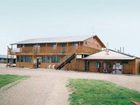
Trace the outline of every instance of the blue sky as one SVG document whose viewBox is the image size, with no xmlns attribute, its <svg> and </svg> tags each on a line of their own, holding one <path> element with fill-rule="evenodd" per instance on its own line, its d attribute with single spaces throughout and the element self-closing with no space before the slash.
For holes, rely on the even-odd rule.
<svg viewBox="0 0 140 105">
<path fill-rule="evenodd" d="M 133 55 L 140 56 L 140 48 L 138 43 L 140 40 L 140 28 L 139 30 L 140 24 L 140 0 L 0 0 L 0 33 L 1 39 L 0 46 L 1 46 L 0 50 L 0 54 L 6 54 L 6 47 L 11 43 L 17 42 L 23 40 L 31 38 L 35 38 L 55 36 L 64 36 L 87 35 L 95 33 L 102 39 L 104 43 L 109 43 L 109 48 L 114 49 L 118 49 L 121 47 L 125 47 L 125 52 Z"/>
</svg>

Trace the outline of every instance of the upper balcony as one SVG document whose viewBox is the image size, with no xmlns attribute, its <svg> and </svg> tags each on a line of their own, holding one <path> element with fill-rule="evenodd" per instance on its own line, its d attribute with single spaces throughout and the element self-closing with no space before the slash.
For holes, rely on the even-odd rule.
<svg viewBox="0 0 140 105">
<path fill-rule="evenodd" d="M 82 54 L 89 54 L 94 53 L 98 50 L 89 47 L 83 46 L 75 46 L 61 47 L 57 46 L 59 47 L 41 47 L 37 46 L 39 47 L 35 46 L 37 47 L 28 47 L 18 48 L 21 50 L 18 52 L 16 52 L 16 54 L 29 55 L 47 55 L 45 54 L 50 55 L 68 55 L 73 53 Z"/>
<path fill-rule="evenodd" d="M 16 55 L 16 54 L 21 52 L 21 48 L 8 48 L 8 54 L 11 55 Z"/>
</svg>

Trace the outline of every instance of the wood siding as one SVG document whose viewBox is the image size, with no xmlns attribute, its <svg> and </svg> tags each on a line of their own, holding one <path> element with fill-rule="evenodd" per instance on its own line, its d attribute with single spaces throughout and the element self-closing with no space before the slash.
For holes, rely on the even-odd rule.
<svg viewBox="0 0 140 105">
<path fill-rule="evenodd" d="M 96 49 L 100 50 L 100 49 L 104 48 L 100 42 L 95 38 L 90 38 L 84 41 L 84 46 L 86 46 Z"/>
<path fill-rule="evenodd" d="M 32 62 L 31 63 L 27 62 L 28 63 L 24 62 L 16 62 L 16 66 L 18 67 L 25 68 L 23 67 L 28 68 L 33 68 L 34 66 Z"/>
<path fill-rule="evenodd" d="M 70 62 L 72 63 L 67 64 L 64 68 L 65 70 L 78 71 L 84 71 L 84 64 L 83 60 L 77 59 L 75 59 Z"/>
<path fill-rule="evenodd" d="M 128 63 L 124 63 L 124 65 L 122 62 L 123 68 L 123 73 L 126 74 L 140 74 L 140 59 L 136 59 L 128 61 Z M 92 72 L 97 72 L 95 61 L 89 60 L 89 71 Z M 112 66 L 114 63 L 121 62 L 123 61 L 111 61 L 109 62 L 112 63 Z M 103 70 L 99 71 L 102 72 L 102 71 Z M 83 60 L 83 62 L 84 62 L 84 61 Z"/>
<path fill-rule="evenodd" d="M 51 48 L 46 46 L 47 47 L 41 47 L 37 50 L 39 51 L 35 51 L 33 47 L 27 47 L 21 48 L 21 52 L 16 54 L 19 55 L 55 55 L 53 54 L 58 55 L 69 55 L 73 53 L 82 54 L 90 54 L 98 52 L 98 50 L 90 47 L 84 46 L 80 46 L 76 47 L 72 46 L 69 46 L 65 48 L 63 48 L 59 46 L 55 48 Z"/>
<path fill-rule="evenodd" d="M 35 67 L 34 60 L 35 60 L 40 57 L 51 56 L 57 56 L 61 57 L 61 61 L 60 62 L 64 60 L 63 58 L 64 58 L 74 53 L 77 54 L 84 56 L 82 55 L 89 55 L 98 52 L 104 47 L 101 42 L 99 42 L 96 38 L 92 37 L 93 38 L 86 39 L 85 41 L 79 42 L 74 42 L 56 43 L 47 43 L 37 44 L 39 43 L 33 44 L 19 44 L 18 43 L 17 48 L 20 48 L 20 52 L 17 52 L 16 55 L 19 56 L 24 56 L 22 55 L 28 56 L 32 56 L 32 62 L 27 63 L 25 62 L 17 62 L 17 67 L 27 67 L 31 68 Z M 64 69 L 71 70 L 84 71 L 84 62 L 75 58 L 74 60 L 73 60 L 64 67 Z M 59 63 L 51 63 L 41 62 L 39 66 L 39 67 L 44 68 L 52 68 L 56 67 Z"/>
</svg>

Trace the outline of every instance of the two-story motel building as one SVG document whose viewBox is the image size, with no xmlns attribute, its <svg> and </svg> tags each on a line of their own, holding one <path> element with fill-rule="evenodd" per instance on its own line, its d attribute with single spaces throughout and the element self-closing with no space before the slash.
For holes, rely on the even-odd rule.
<svg viewBox="0 0 140 105">
<path fill-rule="evenodd" d="M 108 50 L 106 55 L 99 55 L 102 50 L 106 48 L 104 44 L 97 35 L 92 35 L 88 36 L 59 37 L 51 38 L 53 37 L 45 38 L 32 39 L 21 41 L 20 42 L 11 44 L 11 46 L 17 45 L 17 51 L 11 52 L 14 50 L 11 50 L 10 54 L 15 54 L 17 58 L 16 66 L 18 67 L 39 68 L 60 69 L 71 70 L 84 71 L 103 72 L 107 72 L 111 73 L 113 69 L 114 64 L 120 65 L 120 66 L 122 70 L 123 68 L 122 73 L 137 74 L 139 73 L 139 59 L 136 57 L 117 52 L 111 53 L 113 52 Z M 118 58 L 119 59 L 114 59 L 113 54 L 115 53 Z M 107 71 L 107 67 L 109 66 L 109 64 L 112 69 Z M 106 71 L 103 70 L 105 70 L 104 66 L 105 63 L 106 65 Z M 94 56 L 90 56 L 95 53 L 95 59 Z M 133 66 L 130 71 L 130 65 Z M 111 56 L 110 59 L 106 59 L 110 56 Z M 111 55 L 107 56 L 109 53 Z M 99 57 L 101 56 L 102 58 Z"/>
</svg>

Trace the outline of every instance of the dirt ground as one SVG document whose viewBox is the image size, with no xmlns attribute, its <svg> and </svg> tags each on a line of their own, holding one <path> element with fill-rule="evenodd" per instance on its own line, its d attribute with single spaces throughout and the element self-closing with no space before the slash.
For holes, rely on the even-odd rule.
<svg viewBox="0 0 140 105">
<path fill-rule="evenodd" d="M 84 79 L 90 79 L 107 80 L 125 87 L 139 91 L 140 91 L 140 76 L 136 75 L 121 75 L 107 74 L 91 73 L 81 72 L 67 71 L 53 70 L 45 69 L 41 69 L 15 68 L 9 68 L 1 67 L 0 70 L 0 74 L 10 74 L 27 75 L 31 77 L 24 80 L 22 80 L 18 83 L 13 83 L 13 85 L 9 87 L 7 86 L 3 87 L 5 88 L 0 89 L 0 105 L 69 105 L 68 98 L 70 93 L 68 87 L 67 89 L 68 80 L 71 79 L 79 79 L 77 78 Z"/>
</svg>

